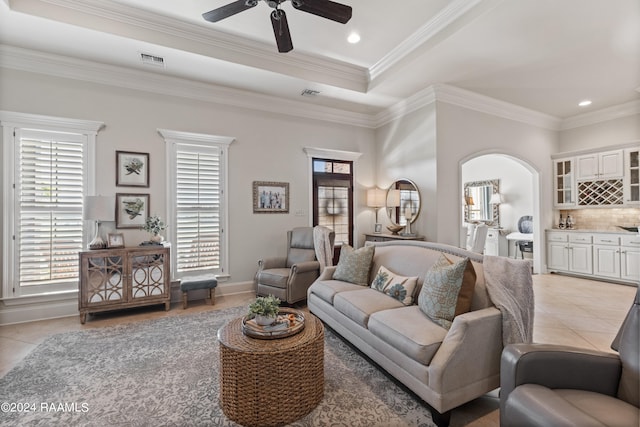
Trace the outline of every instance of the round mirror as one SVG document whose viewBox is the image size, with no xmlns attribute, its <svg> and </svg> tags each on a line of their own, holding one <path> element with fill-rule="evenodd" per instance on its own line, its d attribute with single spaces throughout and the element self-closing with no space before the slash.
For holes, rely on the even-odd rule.
<svg viewBox="0 0 640 427">
<path fill-rule="evenodd" d="M 413 223 L 419 215 L 421 206 L 420 194 L 416 185 L 411 181 L 407 179 L 400 179 L 391 184 L 387 191 L 386 202 L 386 210 L 391 223 L 400 226 L 405 226 L 408 222 Z"/>
</svg>

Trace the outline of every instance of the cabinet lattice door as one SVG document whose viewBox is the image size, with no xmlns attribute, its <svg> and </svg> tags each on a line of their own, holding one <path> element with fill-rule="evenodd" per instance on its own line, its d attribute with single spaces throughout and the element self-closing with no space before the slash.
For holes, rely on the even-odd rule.
<svg viewBox="0 0 640 427">
<path fill-rule="evenodd" d="M 79 307 L 81 323 L 85 323 L 87 313 L 92 313 L 110 310 L 157 304 L 164 304 L 167 311 L 170 307 L 170 251 L 168 247 L 147 248 L 132 248 L 86 251 L 80 252 L 80 272 Z"/>
</svg>

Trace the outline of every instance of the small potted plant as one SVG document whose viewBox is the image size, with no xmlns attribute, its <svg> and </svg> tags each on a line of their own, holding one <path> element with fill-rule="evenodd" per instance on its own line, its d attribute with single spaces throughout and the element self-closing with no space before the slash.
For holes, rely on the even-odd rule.
<svg viewBox="0 0 640 427">
<path fill-rule="evenodd" d="M 141 228 L 148 232 L 152 235 L 150 240 L 155 243 L 162 243 L 163 238 L 159 233 L 164 230 L 168 227 L 167 226 L 158 215 L 153 215 L 146 218 L 145 225 Z"/>
<path fill-rule="evenodd" d="M 279 310 L 280 300 L 276 297 L 272 295 L 265 297 L 257 297 L 255 301 L 249 305 L 248 318 L 255 318 L 256 323 L 259 325 L 264 326 L 272 324 L 276 319 Z"/>
</svg>

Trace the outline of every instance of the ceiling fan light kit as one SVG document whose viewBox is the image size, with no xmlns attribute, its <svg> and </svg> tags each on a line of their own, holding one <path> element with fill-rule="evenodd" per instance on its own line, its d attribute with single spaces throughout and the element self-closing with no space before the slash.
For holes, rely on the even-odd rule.
<svg viewBox="0 0 640 427">
<path fill-rule="evenodd" d="M 264 0 L 267 5 L 274 9 L 270 15 L 277 45 L 279 52 L 284 53 L 292 50 L 293 46 L 286 15 L 284 10 L 280 9 L 280 5 L 286 1 L 290 1 L 295 9 L 338 22 L 344 24 L 348 22 L 352 15 L 352 7 L 328 0 Z M 207 12 L 202 15 L 204 19 L 210 22 L 216 22 L 256 6 L 259 0 L 238 0 L 218 8 Z"/>
</svg>

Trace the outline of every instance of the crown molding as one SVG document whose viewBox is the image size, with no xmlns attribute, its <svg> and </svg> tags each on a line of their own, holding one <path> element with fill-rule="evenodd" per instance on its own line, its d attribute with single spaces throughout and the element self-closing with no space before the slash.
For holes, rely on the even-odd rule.
<svg viewBox="0 0 640 427">
<path fill-rule="evenodd" d="M 95 0 L 13 0 L 9 3 L 12 10 L 39 16 L 122 36 L 183 50 L 222 60 L 241 64 L 304 79 L 308 79 L 360 92 L 366 92 L 368 84 L 368 69 L 339 60 L 296 51 L 284 55 L 276 52 L 273 45 L 224 32 L 213 28 L 113 1 Z"/>
<path fill-rule="evenodd" d="M 444 84 L 436 84 L 434 88 L 437 101 L 443 102 L 495 116 L 524 123 L 530 125 L 555 131 L 559 130 L 562 122 L 559 118 L 530 109 L 483 95 L 471 91 Z"/>
<path fill-rule="evenodd" d="M 292 100 L 209 84 L 156 73 L 100 63 L 4 45 L 0 45 L 0 67 L 63 78 L 88 82 L 202 101 L 215 104 L 318 120 L 369 128 L 375 127 L 375 120 L 369 115 Z"/>
<path fill-rule="evenodd" d="M 382 126 L 394 120 L 397 120 L 419 109 L 435 103 L 436 97 L 435 86 L 432 85 L 401 101 L 384 110 L 376 115 L 375 118 L 376 127 Z"/>
<path fill-rule="evenodd" d="M 637 100 L 607 108 L 574 116 L 563 120 L 561 125 L 560 130 L 567 130 L 586 126 L 612 120 L 640 114 L 640 100 Z"/>
<path fill-rule="evenodd" d="M 373 81 L 387 71 L 417 48 L 434 37 L 462 16 L 482 2 L 484 0 L 454 0 L 446 6 L 430 20 L 386 55 L 369 69 L 369 80 Z"/>
</svg>

